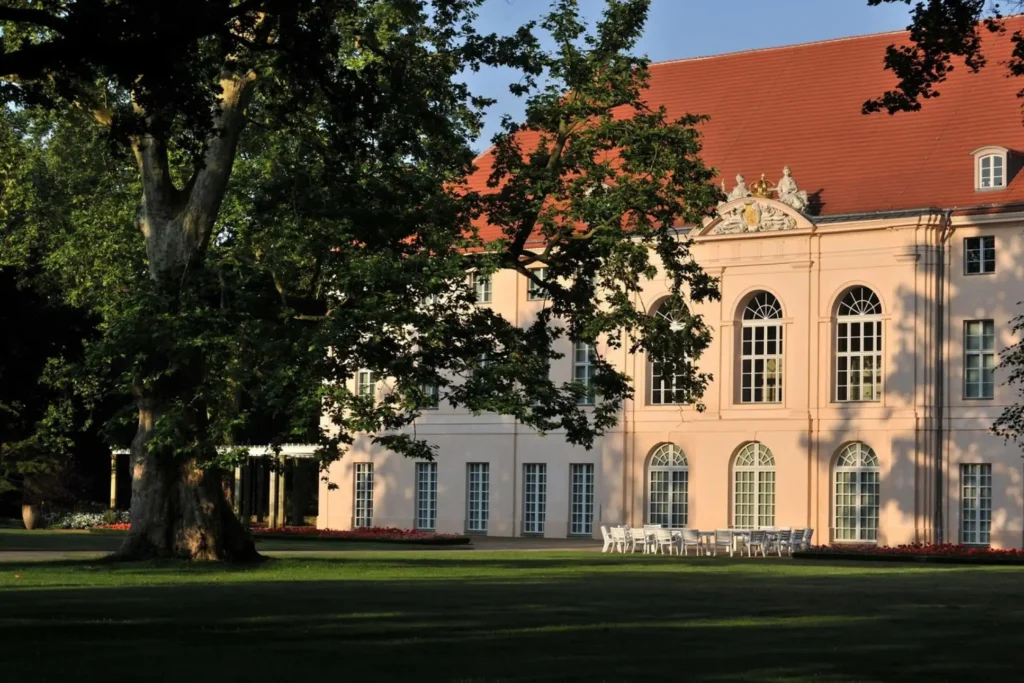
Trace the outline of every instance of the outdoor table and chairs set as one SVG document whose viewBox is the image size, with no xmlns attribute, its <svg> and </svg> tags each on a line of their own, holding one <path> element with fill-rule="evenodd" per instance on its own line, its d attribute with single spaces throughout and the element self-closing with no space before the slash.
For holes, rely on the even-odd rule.
<svg viewBox="0 0 1024 683">
<path fill-rule="evenodd" d="M 703 531 L 689 528 L 671 529 L 658 525 L 646 525 L 636 528 L 621 526 L 601 527 L 604 544 L 602 552 L 634 553 L 639 550 L 645 553 L 679 554 L 688 555 L 691 548 L 698 555 L 718 556 L 720 550 L 728 555 L 741 554 L 745 550 L 748 557 L 759 554 L 763 557 L 773 554 L 783 556 L 810 547 L 813 534 L 813 528 L 745 529 L 720 529 L 713 531 Z"/>
</svg>

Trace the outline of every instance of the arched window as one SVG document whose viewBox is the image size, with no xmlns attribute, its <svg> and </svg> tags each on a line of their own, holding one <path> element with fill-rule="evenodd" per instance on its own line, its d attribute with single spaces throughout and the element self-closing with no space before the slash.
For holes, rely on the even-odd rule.
<svg viewBox="0 0 1024 683">
<path fill-rule="evenodd" d="M 836 320 L 836 401 L 843 402 L 880 401 L 882 382 L 882 309 L 879 299 L 871 289 L 861 286 L 849 289 L 838 305 Z"/>
<path fill-rule="evenodd" d="M 782 401 L 783 374 L 783 343 L 782 308 L 775 296 L 763 291 L 752 296 L 744 311 L 742 317 L 741 360 L 741 403 L 777 403 Z"/>
<path fill-rule="evenodd" d="M 770 528 L 775 526 L 775 461 L 770 449 L 758 442 L 752 442 L 745 445 L 736 455 L 733 469 L 734 491 L 734 509 L 733 524 L 735 528 L 748 529 Z"/>
<path fill-rule="evenodd" d="M 686 526 L 688 521 L 688 464 L 686 456 L 680 448 L 673 444 L 662 444 L 651 455 L 648 466 L 648 498 L 649 502 L 648 523 L 665 525 L 671 528 L 681 528 Z"/>
<path fill-rule="evenodd" d="M 833 472 L 834 508 L 834 537 L 836 541 L 876 541 L 879 515 L 879 465 L 877 456 L 868 445 L 858 442 L 846 445 L 837 457 Z"/>
<path fill-rule="evenodd" d="M 663 363 L 652 361 L 650 365 L 651 388 L 650 397 L 650 403 L 655 405 L 674 404 L 688 403 L 682 389 L 685 382 L 685 376 L 681 373 L 668 373 Z M 653 314 L 669 321 L 674 332 L 682 329 L 683 317 L 680 311 L 673 309 L 666 301 L 659 305 Z"/>
</svg>

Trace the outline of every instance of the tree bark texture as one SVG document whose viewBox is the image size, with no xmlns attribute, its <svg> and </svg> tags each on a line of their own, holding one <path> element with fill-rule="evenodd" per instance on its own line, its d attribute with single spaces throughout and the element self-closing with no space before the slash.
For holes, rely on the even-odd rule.
<svg viewBox="0 0 1024 683">
<path fill-rule="evenodd" d="M 123 559 L 178 558 L 201 560 L 251 561 L 259 557 L 251 537 L 238 520 L 224 491 L 221 471 L 200 468 L 195 460 L 176 456 L 164 448 L 150 450 L 149 443 L 171 397 L 154 392 L 137 391 L 135 400 L 140 423 L 131 447 L 132 486 L 131 531 L 117 554 Z M 255 75 L 225 76 L 219 110 L 213 115 L 213 126 L 202 165 L 182 189 L 175 187 L 170 174 L 166 142 L 150 135 L 138 136 L 133 146 L 144 186 L 137 219 L 146 244 L 150 276 L 160 291 L 173 295 L 186 279 L 189 269 L 202 263 L 226 189 L 241 132 L 245 124 L 245 109 L 251 97 Z"/>
<path fill-rule="evenodd" d="M 131 528 L 117 555 L 124 559 L 177 558 L 196 560 L 254 561 L 259 558 L 252 538 L 237 518 L 224 492 L 222 474 L 219 470 L 199 469 L 194 460 L 170 457 L 167 453 L 151 452 L 147 446 L 159 414 L 158 401 L 141 397 L 137 402 L 139 406 L 139 428 L 131 446 L 131 459 L 133 494 L 131 506 Z"/>
</svg>

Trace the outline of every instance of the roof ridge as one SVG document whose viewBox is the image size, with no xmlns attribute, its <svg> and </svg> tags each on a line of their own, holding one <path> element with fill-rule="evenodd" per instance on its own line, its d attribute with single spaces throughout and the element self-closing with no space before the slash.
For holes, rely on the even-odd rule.
<svg viewBox="0 0 1024 683">
<path fill-rule="evenodd" d="M 846 36 L 796 43 L 758 48 L 753 48 L 713 54 L 679 58 L 655 62 L 651 62 L 648 66 L 651 67 L 667 65 L 684 62 L 700 61 L 732 56 L 774 51 L 789 50 L 833 43 L 854 41 L 886 35 L 909 34 L 908 29 L 900 29 L 896 30 L 850 36 Z"/>
</svg>

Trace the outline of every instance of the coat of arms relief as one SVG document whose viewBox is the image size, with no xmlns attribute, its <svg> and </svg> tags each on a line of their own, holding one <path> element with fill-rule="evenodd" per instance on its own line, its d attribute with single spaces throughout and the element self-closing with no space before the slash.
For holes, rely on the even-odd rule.
<svg viewBox="0 0 1024 683">
<path fill-rule="evenodd" d="M 719 214 L 721 221 L 708 233 L 713 235 L 790 230 L 797 228 L 797 222 L 794 217 L 771 203 L 759 202 L 758 199 L 773 199 L 799 212 L 803 211 L 808 205 L 807 191 L 799 190 L 788 166 L 785 166 L 781 180 L 773 187 L 762 174 L 760 179 L 748 188 L 743 175 L 736 175 L 737 185 L 719 206 L 734 204 Z M 725 188 L 723 180 L 723 192 Z"/>
</svg>

